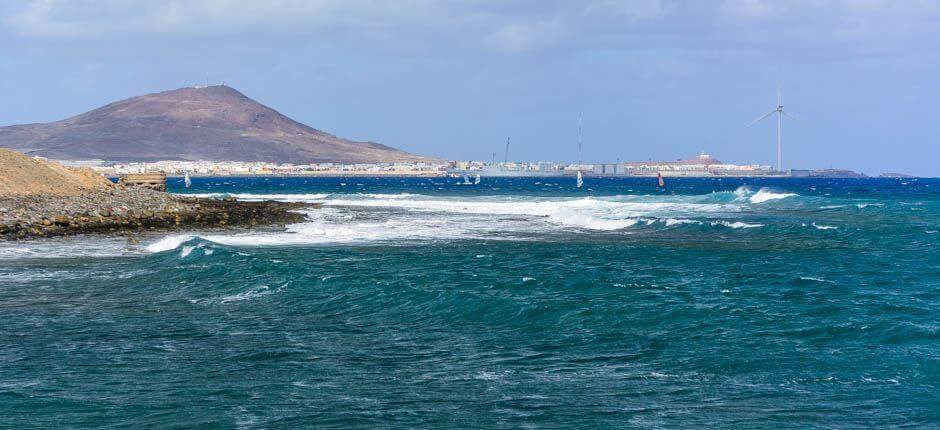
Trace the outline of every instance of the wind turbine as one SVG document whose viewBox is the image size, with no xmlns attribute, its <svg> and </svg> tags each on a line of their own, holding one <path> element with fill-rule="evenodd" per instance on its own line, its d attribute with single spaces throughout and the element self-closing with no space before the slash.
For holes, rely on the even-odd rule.
<svg viewBox="0 0 940 430">
<path fill-rule="evenodd" d="M 776 113 L 777 115 L 777 154 L 776 171 L 782 171 L 782 120 L 784 116 L 793 120 L 797 120 L 797 119 L 783 110 L 780 88 L 778 84 L 777 91 L 777 104 L 775 109 L 761 116 L 748 125 L 749 127 Z"/>
</svg>

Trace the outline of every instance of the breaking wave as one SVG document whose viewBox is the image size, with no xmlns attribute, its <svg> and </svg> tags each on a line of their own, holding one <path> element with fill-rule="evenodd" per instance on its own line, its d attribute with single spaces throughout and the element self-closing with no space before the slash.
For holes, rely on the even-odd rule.
<svg viewBox="0 0 940 430">
<path fill-rule="evenodd" d="M 194 193 L 190 194 L 179 194 L 183 196 L 203 198 L 216 198 L 233 197 L 239 200 L 252 201 L 264 201 L 269 200 L 299 202 L 316 202 L 327 198 L 329 194 L 318 193 L 314 194 L 264 194 L 242 193 Z"/>
<path fill-rule="evenodd" d="M 793 193 L 780 192 L 764 187 L 755 192 L 749 186 L 742 186 L 735 190 L 734 194 L 741 199 L 746 199 L 751 203 L 758 204 L 774 200 L 785 199 L 785 198 L 797 196 L 797 194 Z"/>
<path fill-rule="evenodd" d="M 171 235 L 146 246 L 147 251 L 156 253 L 178 248 L 196 237 L 219 244 L 234 246 L 261 246 L 369 243 L 471 239 L 528 240 L 552 233 L 601 234 L 641 229 L 723 228 L 744 229 L 763 227 L 762 223 L 747 221 L 754 214 L 747 201 L 741 201 L 734 194 L 726 192 L 722 194 L 671 196 L 673 195 L 585 197 L 487 196 L 437 196 L 405 193 L 393 194 L 338 193 L 334 194 L 227 194 L 243 200 L 272 200 L 323 203 L 323 208 L 304 210 L 307 221 L 290 225 L 282 232 L 195 235 L 189 234 Z M 760 195 L 760 190 L 746 197 Z M 187 256 L 193 249 L 184 249 Z"/>
</svg>

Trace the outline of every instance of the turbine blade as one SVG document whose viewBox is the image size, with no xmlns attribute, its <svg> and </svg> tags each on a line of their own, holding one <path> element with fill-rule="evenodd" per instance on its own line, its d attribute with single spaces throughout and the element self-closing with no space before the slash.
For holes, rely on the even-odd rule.
<svg viewBox="0 0 940 430">
<path fill-rule="evenodd" d="M 775 113 L 776 111 L 777 110 L 773 110 L 769 112 L 756 119 L 749 124 L 748 127 L 752 126 L 757 123 L 771 115 Z"/>
<path fill-rule="evenodd" d="M 781 110 L 781 113 L 788 118 L 796 121 L 800 121 L 795 117 L 785 111 Z"/>
</svg>

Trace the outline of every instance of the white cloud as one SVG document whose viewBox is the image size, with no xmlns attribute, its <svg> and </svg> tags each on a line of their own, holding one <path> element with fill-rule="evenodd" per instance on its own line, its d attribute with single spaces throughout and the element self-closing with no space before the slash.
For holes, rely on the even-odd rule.
<svg viewBox="0 0 940 430">
<path fill-rule="evenodd" d="M 2 20 L 7 27 L 22 37 L 47 40 L 93 38 L 129 38 L 141 35 L 194 37 L 228 35 L 305 35 L 328 38 L 335 43 L 363 45 L 382 50 L 410 46 L 441 47 L 448 49 L 481 49 L 504 52 L 532 52 L 559 48 L 588 49 L 596 47 L 624 48 L 650 46 L 682 47 L 711 44 L 711 49 L 739 49 L 763 43 L 825 44 L 829 38 L 843 45 L 846 39 L 871 40 L 875 38 L 916 37 L 936 33 L 940 16 L 940 2 L 917 0 L 901 2 L 882 0 L 725 0 L 703 1 L 660 0 L 617 1 L 537 0 L 101 0 L 31 0 Z"/>
</svg>

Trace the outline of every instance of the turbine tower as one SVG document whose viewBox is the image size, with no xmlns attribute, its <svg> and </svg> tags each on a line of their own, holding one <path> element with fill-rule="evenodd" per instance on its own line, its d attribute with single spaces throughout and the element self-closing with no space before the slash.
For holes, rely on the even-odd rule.
<svg viewBox="0 0 940 430">
<path fill-rule="evenodd" d="M 795 121 L 796 118 L 784 111 L 782 103 L 780 88 L 778 84 L 777 91 L 777 101 L 776 108 L 758 118 L 748 125 L 749 127 L 776 113 L 777 115 L 777 148 L 776 171 L 782 171 L 782 120 L 784 116 Z"/>
</svg>

